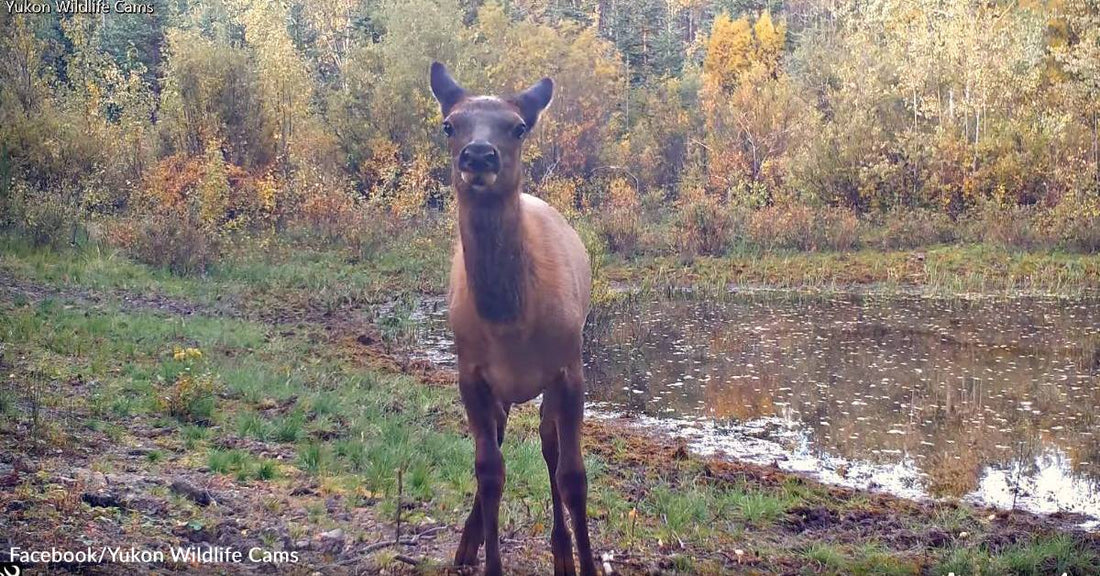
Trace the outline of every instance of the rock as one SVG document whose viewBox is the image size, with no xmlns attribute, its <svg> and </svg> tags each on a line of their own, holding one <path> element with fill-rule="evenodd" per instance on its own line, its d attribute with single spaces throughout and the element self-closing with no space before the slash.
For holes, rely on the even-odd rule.
<svg viewBox="0 0 1100 576">
<path fill-rule="evenodd" d="M 111 486 L 122 486 L 131 490 L 139 487 L 151 484 L 148 478 L 139 474 L 129 473 L 107 474 L 105 477 L 107 484 Z"/>
<path fill-rule="evenodd" d="M 27 508 L 27 504 L 22 501 L 12 501 L 7 505 L 6 510 L 9 512 L 16 512 L 24 510 Z"/>
<path fill-rule="evenodd" d="M 346 541 L 345 532 L 338 528 L 332 531 L 321 533 L 318 537 L 318 550 L 330 553 L 337 554 L 343 551 Z"/>
<path fill-rule="evenodd" d="M 81 495 L 81 500 L 93 507 L 114 507 L 123 508 L 125 507 L 117 495 L 109 493 L 96 493 L 86 492 Z"/>
<path fill-rule="evenodd" d="M 928 546 L 934 548 L 940 548 L 945 546 L 950 543 L 950 536 L 944 531 L 936 527 L 933 527 L 927 531 L 924 538 Z"/>
<path fill-rule="evenodd" d="M 309 550 L 311 546 L 309 540 L 299 540 L 293 544 L 294 549 L 301 550 Z"/>
<path fill-rule="evenodd" d="M 292 489 L 290 493 L 291 496 L 296 496 L 311 495 L 315 493 L 315 490 L 313 486 L 305 484 L 302 484 Z"/>
<path fill-rule="evenodd" d="M 213 498 L 208 490 L 198 488 L 181 478 L 177 478 L 173 480 L 170 488 L 174 492 L 193 501 L 200 506 L 207 506 L 213 502 Z"/>
<path fill-rule="evenodd" d="M 167 510 L 166 503 L 156 498 L 145 496 L 137 496 L 129 499 L 126 503 L 126 506 L 131 509 L 139 511 L 150 516 L 161 516 L 165 514 Z"/>
<path fill-rule="evenodd" d="M 99 492 L 105 490 L 108 486 L 108 481 L 106 477 L 103 473 L 88 469 L 84 468 L 75 470 L 74 477 L 83 485 L 84 489 L 90 492 Z"/>
</svg>

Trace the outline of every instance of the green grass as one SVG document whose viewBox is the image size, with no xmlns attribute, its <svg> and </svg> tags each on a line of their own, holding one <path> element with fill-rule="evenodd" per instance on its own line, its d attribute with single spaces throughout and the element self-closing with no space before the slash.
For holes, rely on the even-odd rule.
<svg viewBox="0 0 1100 576">
<path fill-rule="evenodd" d="M 1048 574 L 1100 574 L 1100 557 L 1087 550 L 1081 550 L 1079 542 L 1069 535 L 1055 535 L 1031 540 L 1025 543 L 1017 544 L 994 555 L 991 563 L 995 572 L 1023 576 L 1038 576 Z"/>
<path fill-rule="evenodd" d="M 920 574 L 919 563 L 910 558 L 894 553 L 880 545 L 873 543 L 854 545 L 833 544 L 821 542 L 815 542 L 803 548 L 801 555 L 811 573 L 818 574 L 865 576 L 899 576 Z"/>
<path fill-rule="evenodd" d="M 670 287 L 689 287 L 703 294 L 719 296 L 730 286 L 805 289 L 817 291 L 846 291 L 854 288 L 889 293 L 917 291 L 934 295 L 984 294 L 989 295 L 1044 294 L 1074 296 L 1096 292 L 1100 287 L 1100 254 L 1086 255 L 1053 251 L 1023 252 L 981 245 L 952 244 L 930 247 L 926 249 L 897 251 L 859 250 L 851 252 L 736 252 L 720 257 L 700 257 L 687 264 L 674 257 L 649 257 L 630 260 L 609 257 L 602 274 L 608 280 L 633 284 L 644 290 L 662 291 Z"/>
</svg>

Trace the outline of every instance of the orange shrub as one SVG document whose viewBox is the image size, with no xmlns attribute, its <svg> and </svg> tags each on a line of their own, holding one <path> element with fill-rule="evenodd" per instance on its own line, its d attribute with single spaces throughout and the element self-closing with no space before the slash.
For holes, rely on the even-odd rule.
<svg viewBox="0 0 1100 576">
<path fill-rule="evenodd" d="M 766 250 L 779 249 L 804 250 L 848 250 L 854 247 L 858 241 L 859 223 L 856 215 L 847 209 L 828 207 L 816 209 L 800 204 L 783 206 L 769 206 L 751 213 L 748 220 L 747 239 L 750 243 Z"/>
</svg>

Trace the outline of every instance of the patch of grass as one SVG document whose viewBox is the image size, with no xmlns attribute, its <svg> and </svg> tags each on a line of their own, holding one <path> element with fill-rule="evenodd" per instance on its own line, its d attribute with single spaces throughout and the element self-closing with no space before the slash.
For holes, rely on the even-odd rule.
<svg viewBox="0 0 1100 576">
<path fill-rule="evenodd" d="M 706 490 L 693 487 L 675 489 L 666 485 L 660 485 L 651 489 L 641 506 L 640 512 L 657 519 L 660 526 L 659 532 L 666 542 L 670 542 L 709 530 L 713 517 L 710 505 L 713 499 L 713 494 Z"/>
<path fill-rule="evenodd" d="M 241 450 L 229 450 L 213 449 L 208 453 L 207 462 L 207 466 L 211 472 L 222 474 L 226 474 L 239 469 L 250 460 L 249 454 Z"/>
<path fill-rule="evenodd" d="M 1037 576 L 1051 574 L 1100 574 L 1100 557 L 1095 553 L 1080 545 L 1073 536 L 1064 534 L 1036 538 L 1027 542 L 1017 544 L 995 554 L 991 563 L 995 573 L 1023 576 Z"/>
<path fill-rule="evenodd" d="M 808 546 L 802 551 L 801 556 L 818 568 L 825 568 L 836 570 L 845 565 L 847 561 L 847 556 L 837 545 L 820 542 L 814 542 Z"/>
<path fill-rule="evenodd" d="M 263 417 L 254 411 L 242 411 L 237 416 L 237 431 L 240 436 L 254 438 L 261 441 L 267 441 L 272 435 L 272 431 L 270 423 Z"/>
<path fill-rule="evenodd" d="M 904 556 L 873 543 L 852 546 L 822 542 L 814 542 L 801 551 L 800 556 L 815 568 L 814 573 L 821 574 L 863 576 L 903 576 L 920 574 L 918 559 L 908 559 Z"/>
<path fill-rule="evenodd" d="M 777 496 L 760 492 L 743 493 L 735 492 L 723 496 L 724 503 L 729 512 L 751 524 L 758 526 L 773 522 L 782 517 L 787 509 L 793 505 L 790 501 Z"/>
<path fill-rule="evenodd" d="M 299 447 L 298 454 L 298 462 L 302 469 L 312 474 L 320 474 L 330 470 L 332 467 L 332 455 L 331 448 L 326 444 L 318 442 L 309 442 Z"/>
<path fill-rule="evenodd" d="M 185 448 L 189 450 L 193 449 L 201 442 L 205 441 L 209 436 L 209 429 L 205 427 L 196 425 L 185 425 L 180 428 L 180 432 L 183 439 Z"/>
<path fill-rule="evenodd" d="M 268 460 L 263 460 L 255 467 L 254 474 L 255 478 L 266 481 L 274 479 L 279 476 L 279 470 L 274 461 Z"/>
<path fill-rule="evenodd" d="M 296 412 L 287 416 L 281 417 L 275 421 L 272 430 L 272 437 L 279 442 L 288 443 L 293 443 L 298 441 L 303 435 L 304 416 L 300 413 Z"/>
<path fill-rule="evenodd" d="M 207 456 L 207 467 L 214 473 L 232 475 L 240 482 L 246 482 L 253 479 L 264 480 L 270 480 L 279 477 L 278 467 L 275 462 L 267 459 L 256 457 L 244 450 L 234 449 L 229 450 L 211 449 Z"/>
</svg>

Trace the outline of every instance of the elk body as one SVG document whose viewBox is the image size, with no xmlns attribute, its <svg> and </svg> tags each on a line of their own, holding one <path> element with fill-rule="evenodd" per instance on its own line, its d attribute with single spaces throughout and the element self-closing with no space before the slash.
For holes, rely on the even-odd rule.
<svg viewBox="0 0 1100 576">
<path fill-rule="evenodd" d="M 553 511 L 552 547 L 556 574 L 575 574 L 572 540 L 575 540 L 581 574 L 596 574 L 589 538 L 586 513 L 587 483 L 581 447 L 581 433 L 585 387 L 582 363 L 582 332 L 590 301 L 591 277 L 588 255 L 577 234 L 553 207 L 521 191 L 523 169 L 521 155 L 522 142 L 552 98 L 553 84 L 547 77 L 525 91 L 507 98 L 468 95 L 439 63 L 432 63 L 430 79 L 432 91 L 441 106 L 452 162 L 452 177 L 458 204 L 458 236 L 452 261 L 448 306 L 457 351 L 460 392 L 475 445 L 477 492 L 454 558 L 457 565 L 476 565 L 481 544 L 485 546 L 485 574 L 501 574 L 498 528 L 499 507 L 506 474 L 501 449 L 510 407 L 542 395 L 540 433 L 543 454 L 549 473 Z M 563 511 L 567 508 L 572 522 L 572 538 Z"/>
</svg>

